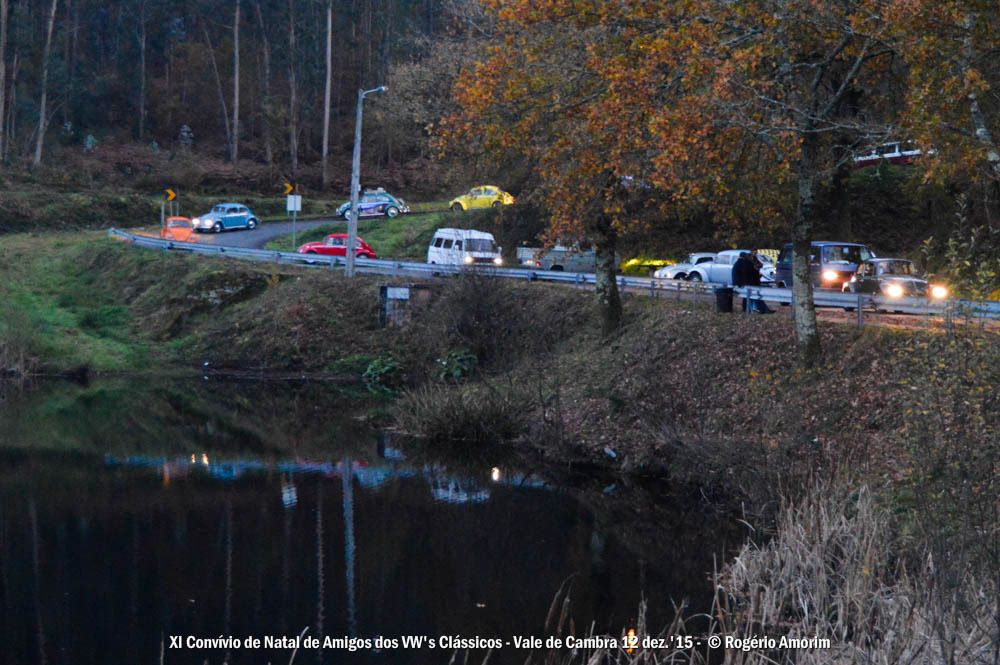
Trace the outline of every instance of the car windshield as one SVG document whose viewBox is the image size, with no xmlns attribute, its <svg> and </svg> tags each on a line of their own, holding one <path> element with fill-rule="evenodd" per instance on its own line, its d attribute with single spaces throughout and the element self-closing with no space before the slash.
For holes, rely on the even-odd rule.
<svg viewBox="0 0 1000 665">
<path fill-rule="evenodd" d="M 916 271 L 912 262 L 904 260 L 888 261 L 878 262 L 878 275 L 914 275 Z"/>
<path fill-rule="evenodd" d="M 492 239 L 478 238 L 470 238 L 465 241 L 465 247 L 466 251 L 479 252 L 492 252 L 496 251 L 494 242 Z"/>
<path fill-rule="evenodd" d="M 866 260 L 872 257 L 871 253 L 865 247 L 857 245 L 829 245 L 823 247 L 823 259 L 825 263 L 852 263 L 856 264 Z"/>
</svg>

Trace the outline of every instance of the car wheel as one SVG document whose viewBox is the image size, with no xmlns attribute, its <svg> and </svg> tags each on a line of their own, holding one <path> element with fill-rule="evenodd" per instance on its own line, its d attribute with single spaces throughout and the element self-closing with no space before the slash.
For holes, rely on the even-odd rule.
<svg viewBox="0 0 1000 665">
<path fill-rule="evenodd" d="M 498 201 L 494 201 L 491 205 L 492 208 L 499 208 L 502 206 L 502 202 Z"/>
<path fill-rule="evenodd" d="M 254 230 L 257 226 L 259 221 L 255 218 L 250 218 L 247 223 L 247 228 L 250 230 Z"/>
<path fill-rule="evenodd" d="M 312 257 L 310 256 L 314 256 L 318 253 L 317 252 L 311 250 L 306 252 L 306 255 Z M 305 263 L 311 264 L 309 265 L 315 264 L 315 260 L 310 259 L 312 258 L 307 258 Z"/>
<path fill-rule="evenodd" d="M 399 209 L 394 206 L 389 206 L 385 212 L 386 217 L 391 218 L 396 218 L 399 214 Z"/>
<path fill-rule="evenodd" d="M 214 233 L 219 233 L 223 230 L 223 226 L 221 222 L 217 221 L 213 226 L 212 229 Z"/>
<path fill-rule="evenodd" d="M 687 278 L 688 281 L 697 282 L 702 282 L 701 274 L 697 273 L 691 273 Z"/>
<path fill-rule="evenodd" d="M 553 265 L 550 269 L 551 271 L 562 272 L 564 271 L 564 267 L 560 265 Z"/>
<path fill-rule="evenodd" d="M 350 217 L 350 208 L 347 208 L 342 214 L 341 212 L 341 216 L 345 221 L 349 221 Z"/>
<path fill-rule="evenodd" d="M 673 279 L 680 280 L 685 280 L 687 279 L 687 275 L 683 273 L 677 273 L 673 278 Z"/>
<path fill-rule="evenodd" d="M 464 212 L 464 209 L 460 203 L 456 203 L 451 206 L 451 211 L 455 213 L 460 213 Z"/>
</svg>

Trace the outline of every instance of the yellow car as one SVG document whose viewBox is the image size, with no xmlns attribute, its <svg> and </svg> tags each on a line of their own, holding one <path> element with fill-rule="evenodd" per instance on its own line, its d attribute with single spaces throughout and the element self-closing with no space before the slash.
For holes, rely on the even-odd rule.
<svg viewBox="0 0 1000 665">
<path fill-rule="evenodd" d="M 481 185 L 473 188 L 467 193 L 452 200 L 449 204 L 450 209 L 455 212 L 462 212 L 472 209 L 482 209 L 512 204 L 516 201 L 512 195 L 495 186 L 489 185 Z"/>
</svg>

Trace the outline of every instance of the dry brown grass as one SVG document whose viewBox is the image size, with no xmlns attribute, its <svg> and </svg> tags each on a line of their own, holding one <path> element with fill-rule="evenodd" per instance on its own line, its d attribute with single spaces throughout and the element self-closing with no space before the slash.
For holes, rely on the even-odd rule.
<svg viewBox="0 0 1000 665">
<path fill-rule="evenodd" d="M 829 649 L 758 649 L 728 653 L 726 662 L 735 665 L 838 663 L 995 665 L 1000 657 L 1000 629 L 996 591 L 988 585 L 991 570 L 952 570 L 948 563 L 925 558 L 922 544 L 905 545 L 897 534 L 894 518 L 879 505 L 868 487 L 853 492 L 820 482 L 798 503 L 783 510 L 774 539 L 764 546 L 747 545 L 718 577 L 720 633 L 743 637 L 758 636 L 830 639 Z M 942 584 L 948 584 L 951 594 L 937 593 Z"/>
<path fill-rule="evenodd" d="M 635 632 L 638 649 L 602 648 L 587 650 L 552 649 L 530 654 L 524 662 L 531 665 L 707 664 L 750 665 L 995 665 L 1000 661 L 1000 631 L 998 597 L 989 580 L 995 569 L 956 569 L 927 555 L 926 543 L 907 542 L 900 537 L 897 522 L 879 503 L 879 499 L 865 486 L 853 491 L 842 485 L 819 483 L 800 500 L 785 506 L 777 523 L 775 536 L 765 545 L 749 544 L 715 576 L 716 602 L 707 634 L 691 634 L 680 611 L 669 625 L 656 633 L 644 622 L 644 607 L 640 607 Z M 571 595 L 565 584 L 553 601 L 546 623 L 546 633 L 561 637 L 577 631 L 566 620 Z M 775 638 L 776 648 L 724 648 L 726 638 Z M 677 646 L 689 635 L 701 646 L 690 648 L 643 648 L 646 636 L 662 637 Z M 829 639 L 829 647 L 806 648 L 780 647 L 780 638 L 797 639 Z M 713 636 L 723 640 L 723 648 L 707 648 L 707 640 Z M 620 645 L 629 627 L 615 636 Z"/>
</svg>

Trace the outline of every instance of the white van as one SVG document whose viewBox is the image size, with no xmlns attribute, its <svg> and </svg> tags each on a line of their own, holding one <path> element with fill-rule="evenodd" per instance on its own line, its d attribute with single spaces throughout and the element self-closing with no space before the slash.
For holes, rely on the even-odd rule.
<svg viewBox="0 0 1000 665">
<path fill-rule="evenodd" d="M 441 228 L 436 231 L 428 248 L 427 257 L 427 263 L 432 264 L 455 265 L 489 265 L 498 266 L 502 265 L 501 248 L 496 245 L 494 236 L 490 233 L 473 230 L 450 228 Z"/>
</svg>

